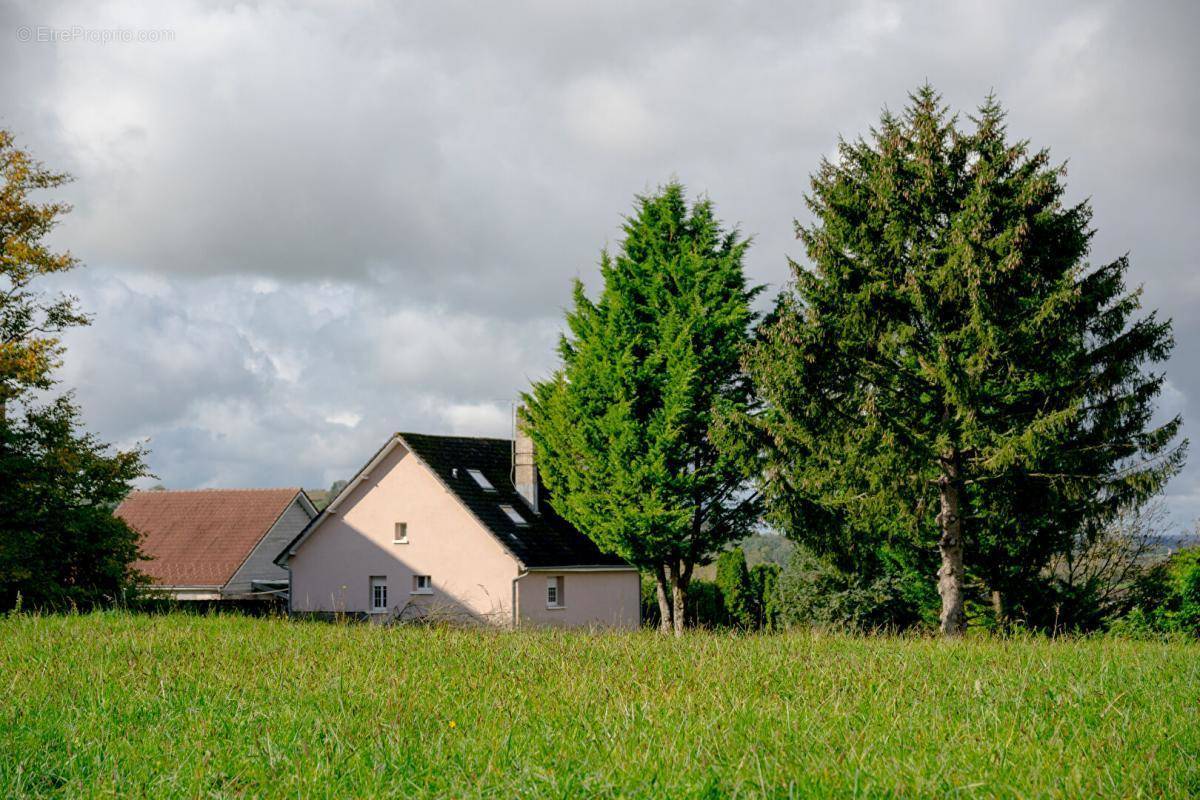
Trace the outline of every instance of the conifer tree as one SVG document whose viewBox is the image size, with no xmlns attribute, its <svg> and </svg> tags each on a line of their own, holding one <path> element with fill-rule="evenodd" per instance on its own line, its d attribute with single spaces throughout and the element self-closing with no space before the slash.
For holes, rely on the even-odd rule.
<svg viewBox="0 0 1200 800">
<path fill-rule="evenodd" d="M 779 606 L 778 587 L 781 568 L 778 563 L 757 563 L 750 571 L 750 582 L 752 590 L 754 618 L 754 625 L 762 630 L 772 630 L 776 627 L 779 615 Z"/>
<path fill-rule="evenodd" d="M 707 199 L 688 206 L 682 185 L 673 182 L 656 193 L 637 200 L 635 213 L 626 220 L 619 253 L 602 252 L 600 264 L 603 287 L 597 300 L 588 299 L 581 281 L 574 285 L 574 308 L 567 313 L 568 334 L 560 342 L 561 367 L 549 380 L 535 385 L 525 399 L 528 428 L 537 448 L 540 474 L 555 498 L 555 509 L 603 548 L 654 574 L 663 630 L 683 631 L 686 590 L 695 566 L 707 562 L 726 543 L 746 537 L 758 513 L 757 497 L 747 491 L 750 457 L 736 442 L 718 443 L 718 416 L 748 411 L 753 395 L 738 362 L 755 318 L 750 306 L 757 289 L 747 288 L 742 263 L 749 242 L 736 232 L 723 229 Z"/>
<path fill-rule="evenodd" d="M 1173 347 L 1169 321 L 1139 314 L 1139 294 L 1125 288 L 1126 258 L 1093 268 L 1085 261 L 1092 237 L 1089 204 L 1063 205 L 1065 171 L 1023 141 L 1008 140 L 1001 106 L 990 96 L 965 130 L 928 85 L 917 92 L 902 115 L 885 114 L 867 139 L 840 142 L 836 159 L 823 161 L 811 182 L 812 225 L 796 225 L 812 269 L 793 263 L 794 289 L 783 294 L 746 362 L 768 410 L 757 419 L 770 450 L 766 484 L 776 521 L 842 565 L 885 562 L 894 573 L 930 569 L 929 556 L 935 553 L 941 630 L 951 636 L 963 631 L 969 575 L 998 600 L 1003 590 L 1019 593 L 1070 537 L 1093 535 L 1119 511 L 1152 497 L 1181 466 L 1187 442 L 1178 442 L 1179 418 L 1155 427 L 1149 423 L 1164 376 L 1151 370 Z"/>
<path fill-rule="evenodd" d="M 716 559 L 716 582 L 721 592 L 730 624 L 744 628 L 752 628 L 756 623 L 755 595 L 750 573 L 743 550 L 739 546 L 721 552 Z"/>
</svg>

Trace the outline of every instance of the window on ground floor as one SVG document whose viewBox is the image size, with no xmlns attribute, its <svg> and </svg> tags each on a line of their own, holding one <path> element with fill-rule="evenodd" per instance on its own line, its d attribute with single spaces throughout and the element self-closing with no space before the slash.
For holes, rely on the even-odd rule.
<svg viewBox="0 0 1200 800">
<path fill-rule="evenodd" d="M 372 612 L 379 612 L 386 611 L 388 607 L 387 588 L 387 581 L 386 576 L 372 576 L 370 579 L 370 599 Z"/>
<path fill-rule="evenodd" d="M 556 576 L 547 578 L 546 604 L 548 608 L 561 608 L 565 606 L 564 587 L 564 576 Z"/>
<path fill-rule="evenodd" d="M 427 575 L 413 575 L 413 585 L 412 594 L 431 594 L 433 590 L 431 576 Z"/>
</svg>

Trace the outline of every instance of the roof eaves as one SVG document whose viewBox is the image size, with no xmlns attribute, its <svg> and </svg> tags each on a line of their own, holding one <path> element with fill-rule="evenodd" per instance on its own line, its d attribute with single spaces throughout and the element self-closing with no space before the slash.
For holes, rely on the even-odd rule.
<svg viewBox="0 0 1200 800">
<path fill-rule="evenodd" d="M 573 572 L 638 571 L 636 566 L 626 563 L 622 564 L 568 565 L 550 566 L 541 565 L 527 568 L 528 572 L 544 572 L 548 571 L 559 572 Z"/>
<path fill-rule="evenodd" d="M 318 513 L 305 527 L 272 561 L 277 565 L 285 568 L 288 559 L 303 542 L 330 516 L 336 511 L 336 506 L 360 483 L 368 477 L 374 468 L 395 446 L 400 440 L 398 434 L 393 434 L 376 452 L 330 502 L 327 506 Z M 312 505 L 305 494 L 305 499 Z"/>
<path fill-rule="evenodd" d="M 286 562 L 312 533 L 331 515 L 336 511 L 335 507 L 349 492 L 366 478 L 380 461 L 389 454 L 396 444 L 402 444 L 414 457 L 501 547 L 517 564 L 521 569 L 525 569 L 525 562 L 517 553 L 504 543 L 496 531 L 476 514 L 455 489 L 446 482 L 441 476 L 404 437 L 403 433 L 395 433 L 389 439 L 342 490 L 280 553 L 274 560 L 277 565 L 286 567 Z"/>
</svg>

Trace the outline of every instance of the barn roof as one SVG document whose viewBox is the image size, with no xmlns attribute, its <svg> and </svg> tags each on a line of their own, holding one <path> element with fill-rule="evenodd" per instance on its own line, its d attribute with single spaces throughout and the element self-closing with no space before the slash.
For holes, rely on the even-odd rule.
<svg viewBox="0 0 1200 800">
<path fill-rule="evenodd" d="M 228 582 L 260 541 L 300 492 L 299 488 L 271 489 L 213 489 L 178 491 L 139 491 L 131 493 L 116 510 L 116 515 L 142 534 L 141 549 L 150 559 L 136 562 L 135 567 L 149 576 L 155 584 L 170 586 L 222 586 Z"/>
</svg>

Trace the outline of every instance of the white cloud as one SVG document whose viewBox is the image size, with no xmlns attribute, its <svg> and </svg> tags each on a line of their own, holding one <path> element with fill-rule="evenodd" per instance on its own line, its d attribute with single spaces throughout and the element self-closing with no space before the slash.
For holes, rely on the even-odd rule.
<svg viewBox="0 0 1200 800">
<path fill-rule="evenodd" d="M 98 3 L 8 3 L 0 7 L 0 121 L 39 157 L 79 178 L 64 194 L 77 208 L 54 236 L 91 266 L 61 284 L 79 292 L 97 324 L 71 335 L 64 377 L 100 435 L 124 443 L 151 436 L 151 464 L 172 486 L 328 482 L 351 473 L 394 429 L 507 434 L 509 402 L 554 365 L 556 333 L 576 275 L 595 289 L 598 250 L 615 243 L 634 196 L 675 174 L 756 239 L 747 263 L 752 280 L 779 285 L 788 278 L 785 255 L 804 258 L 790 222 L 808 217 L 803 200 L 809 174 L 840 135 L 856 136 L 928 78 L 954 107 L 968 112 L 992 88 L 1010 110 L 1010 131 L 1071 160 L 1070 199 L 1094 198 L 1097 262 L 1132 250 L 1131 284 L 1145 283 L 1147 303 L 1175 318 L 1178 345 L 1162 407 L 1183 409 L 1200 390 L 1200 318 L 1191 312 L 1200 296 L 1189 229 L 1200 210 L 1200 152 L 1192 145 L 1200 114 L 1188 78 L 1200 69 L 1200 4 L 899 3 L 876 0 L 830 4 L 637 3 L 383 4 L 145 2 L 110 0 Z M 175 37 L 155 44 L 19 43 L 11 33 L 18 25 L 169 28 Z M 1200 495 L 1200 467 L 1171 487 L 1180 498 Z"/>
<path fill-rule="evenodd" d="M 325 416 L 325 421 L 331 424 L 343 426 L 349 428 L 356 428 L 363 418 L 362 415 L 354 412 L 344 411 Z"/>
<path fill-rule="evenodd" d="M 565 108 L 566 124 L 580 140 L 598 148 L 623 152 L 635 152 L 652 144 L 655 138 L 655 122 L 652 114 L 636 90 L 634 82 L 627 80 L 622 81 L 609 77 L 588 77 L 566 89 Z"/>
<path fill-rule="evenodd" d="M 496 403 L 472 403 L 468 404 L 454 404 L 441 409 L 440 414 L 448 425 L 450 433 L 457 435 L 489 436 L 500 438 L 507 438 L 512 436 L 512 406 L 502 407 Z"/>
<path fill-rule="evenodd" d="M 118 444 L 149 441 L 151 470 L 168 486 L 301 484 L 322 485 L 352 472 L 383 438 L 395 430 L 509 436 L 509 405 L 533 378 L 550 371 L 558 323 L 554 318 L 513 322 L 435 308 L 410 308 L 365 286 L 323 284 L 320 290 L 337 302 L 308 304 L 315 286 L 283 284 L 271 292 L 256 291 L 256 278 L 175 279 L 150 295 L 134 288 L 146 282 L 121 271 L 90 269 L 58 282 L 96 315 L 92 327 L 70 331 L 64 339 L 68 352 L 61 376 L 65 385 L 75 388 L 90 427 Z"/>
</svg>

